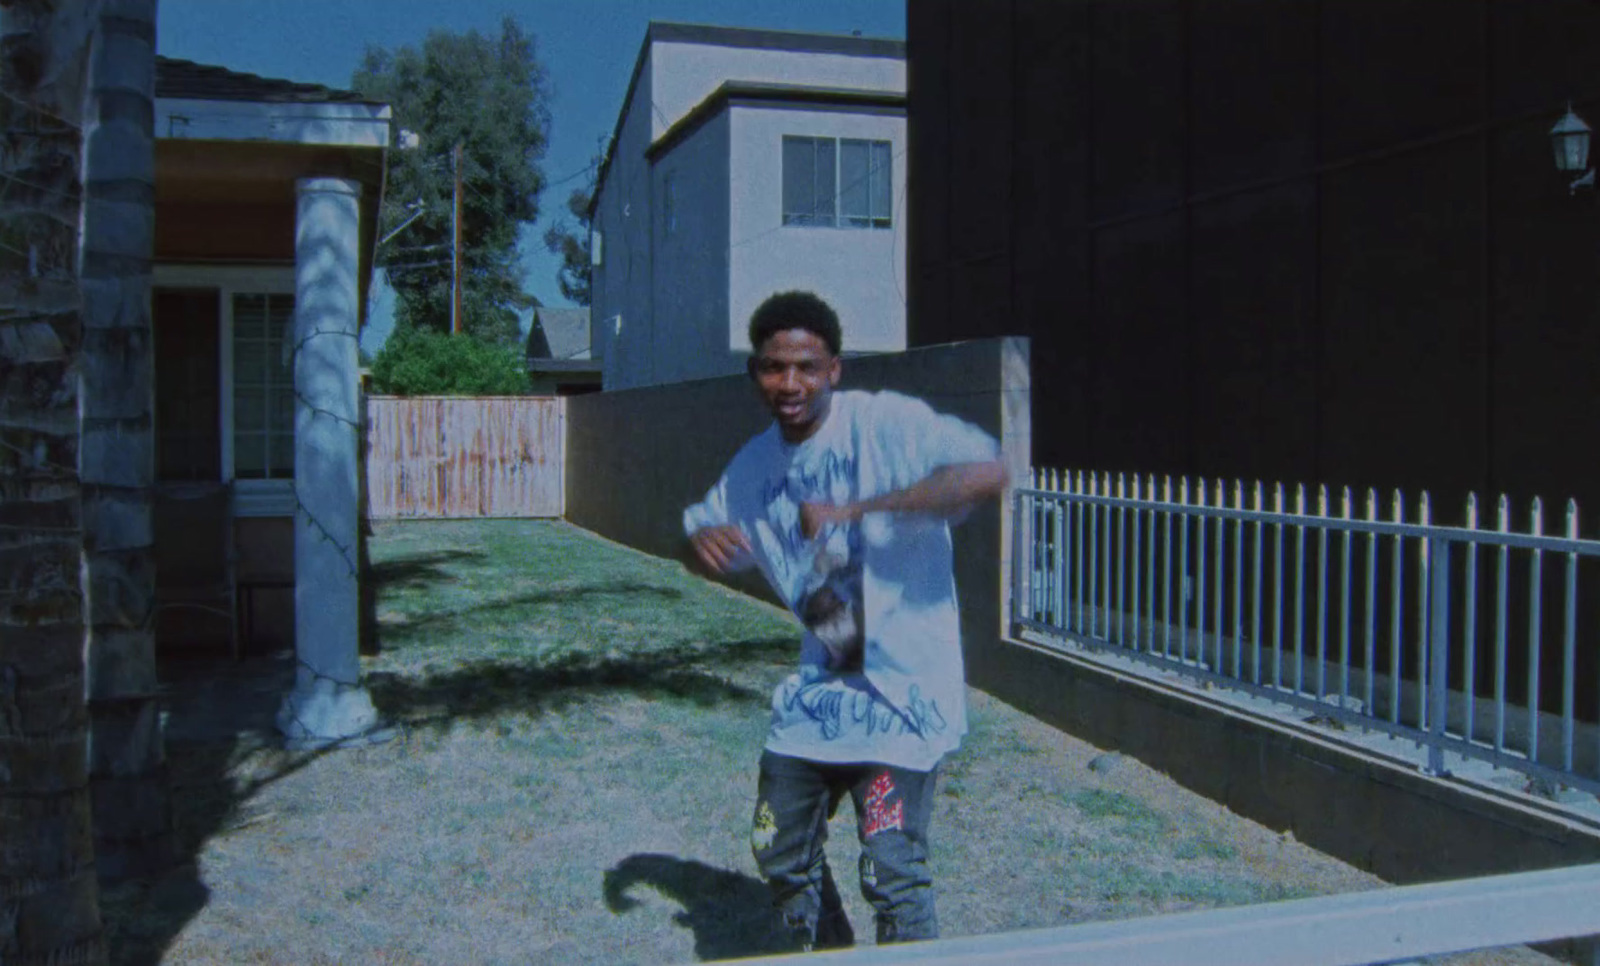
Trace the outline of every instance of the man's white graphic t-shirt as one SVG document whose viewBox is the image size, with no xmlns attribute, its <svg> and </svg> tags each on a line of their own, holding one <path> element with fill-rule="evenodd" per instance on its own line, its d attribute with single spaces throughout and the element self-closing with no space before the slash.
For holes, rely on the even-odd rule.
<svg viewBox="0 0 1600 966">
<path fill-rule="evenodd" d="M 780 754 L 826 762 L 878 762 L 924 771 L 958 746 L 966 727 L 964 684 L 949 521 L 929 515 L 870 513 L 854 524 L 829 527 L 808 542 L 801 534 L 800 509 L 804 503 L 845 504 L 908 488 L 940 466 L 997 459 L 996 442 L 980 429 L 903 394 L 847 391 L 833 394 L 828 415 L 812 437 L 798 444 L 785 443 L 776 424 L 746 443 L 704 500 L 684 511 L 685 533 L 727 523 L 739 526 L 753 547 L 751 560 L 804 625 L 799 670 L 775 689 L 767 748 Z"/>
</svg>

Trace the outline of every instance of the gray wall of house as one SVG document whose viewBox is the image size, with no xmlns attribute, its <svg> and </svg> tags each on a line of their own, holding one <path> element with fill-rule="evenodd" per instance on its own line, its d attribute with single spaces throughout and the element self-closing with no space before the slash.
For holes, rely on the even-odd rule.
<svg viewBox="0 0 1600 966">
<path fill-rule="evenodd" d="M 731 107 L 732 221 L 725 243 L 730 285 L 724 342 L 742 353 L 747 347 L 747 319 L 761 301 L 775 292 L 794 289 L 814 290 L 828 299 L 840 316 L 847 350 L 861 352 L 898 352 L 906 347 L 905 263 L 907 218 L 903 209 L 907 171 L 905 115 L 898 111 L 859 111 L 746 106 Z M 890 145 L 891 227 L 879 229 L 782 225 L 783 177 L 782 146 L 785 135 L 887 141 Z"/>
<path fill-rule="evenodd" d="M 566 518 L 575 524 L 651 554 L 688 561 L 689 550 L 681 529 L 682 510 L 705 495 L 740 446 L 770 423 L 747 376 L 733 376 L 569 398 L 567 414 Z M 890 389 L 921 397 L 936 409 L 970 421 L 1000 439 L 1017 478 L 1026 469 L 1028 372 L 1026 340 L 993 339 L 846 361 L 841 388 Z M 955 530 L 956 581 L 961 594 L 962 627 L 970 678 L 980 682 L 1001 628 L 1000 603 L 1008 556 L 1000 551 L 1010 522 L 998 503 L 976 511 Z M 772 599 L 759 580 L 744 574 L 728 581 L 731 585 Z"/>
<path fill-rule="evenodd" d="M 740 371 L 744 364 L 729 348 L 725 321 L 728 317 L 729 261 L 726 248 L 729 235 L 729 114 L 725 110 L 655 160 L 650 170 L 654 207 L 648 214 L 653 230 L 652 323 L 652 379 L 644 380 L 638 372 L 622 373 L 614 384 L 622 387 L 711 377 Z M 669 179 L 674 197 L 671 213 L 666 203 Z"/>
<path fill-rule="evenodd" d="M 904 348 L 904 214 L 899 210 L 906 166 L 903 114 L 821 108 L 758 109 L 731 104 L 661 156 L 646 157 L 647 148 L 727 80 L 903 92 L 904 60 L 897 58 L 661 41 L 650 45 L 624 113 L 596 201 L 594 226 L 601 236 L 601 263 L 593 272 L 592 341 L 609 389 L 625 389 L 740 372 L 746 352 L 743 331 L 750 310 L 777 288 L 810 287 L 828 295 L 860 337 L 852 349 L 888 352 Z M 781 227 L 781 137 L 783 133 L 886 139 L 894 143 L 894 229 L 889 231 L 820 229 Z M 678 231 L 666 235 L 666 178 L 674 179 Z"/>
<path fill-rule="evenodd" d="M 655 69 L 653 101 L 660 110 L 651 138 L 659 138 L 676 121 L 728 80 L 755 81 L 811 86 L 886 91 L 905 91 L 905 62 L 903 58 L 846 53 L 718 45 L 714 43 L 667 40 L 654 43 L 651 53 Z"/>
<path fill-rule="evenodd" d="M 591 310 L 591 337 L 595 352 L 603 359 L 605 384 L 615 385 L 625 372 L 649 372 L 653 362 L 650 349 L 652 327 L 649 281 L 651 251 L 649 210 L 650 168 L 643 156 L 652 139 L 653 72 L 648 52 L 632 98 L 624 106 L 625 115 L 610 150 L 611 162 L 596 201 L 593 227 L 601 235 L 601 264 L 594 269 Z"/>
</svg>

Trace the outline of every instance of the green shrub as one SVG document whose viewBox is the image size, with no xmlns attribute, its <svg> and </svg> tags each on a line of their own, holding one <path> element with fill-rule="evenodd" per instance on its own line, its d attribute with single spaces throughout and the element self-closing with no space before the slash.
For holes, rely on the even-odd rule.
<svg viewBox="0 0 1600 966">
<path fill-rule="evenodd" d="M 380 394 L 399 395 L 521 395 L 531 390 L 521 344 L 495 345 L 468 334 L 449 334 L 421 327 L 397 326 L 371 365 L 373 391 Z"/>
</svg>

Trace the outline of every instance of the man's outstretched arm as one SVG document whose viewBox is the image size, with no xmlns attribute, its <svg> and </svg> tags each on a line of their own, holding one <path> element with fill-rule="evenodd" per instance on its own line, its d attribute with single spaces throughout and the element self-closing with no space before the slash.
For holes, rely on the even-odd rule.
<svg viewBox="0 0 1600 966">
<path fill-rule="evenodd" d="M 865 514 L 877 512 L 903 513 L 948 516 L 960 513 L 986 500 L 1002 495 L 1009 481 L 1009 475 L 1003 463 L 998 460 L 945 465 L 937 468 L 919 482 L 908 487 L 856 502 L 837 506 L 814 503 L 803 505 L 801 513 L 802 533 L 807 538 L 813 538 L 826 524 L 856 522 Z"/>
</svg>

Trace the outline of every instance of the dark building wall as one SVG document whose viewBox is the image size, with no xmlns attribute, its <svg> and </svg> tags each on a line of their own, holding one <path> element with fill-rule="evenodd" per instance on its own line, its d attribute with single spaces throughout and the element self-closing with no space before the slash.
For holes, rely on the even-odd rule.
<svg viewBox="0 0 1600 966">
<path fill-rule="evenodd" d="M 1411 520 L 1426 489 L 1434 522 L 1460 524 L 1468 492 L 1480 494 L 1479 520 L 1494 525 L 1496 495 L 1509 495 L 1513 529 L 1528 530 L 1533 497 L 1544 498 L 1544 532 L 1561 532 L 1569 496 L 1583 509 L 1582 536 L 1600 534 L 1600 450 L 1589 442 L 1600 412 L 1600 206 L 1592 189 L 1573 197 L 1553 162 L 1548 131 L 1569 102 L 1594 125 L 1600 117 L 1600 2 L 1561 0 L 910 0 L 907 17 L 910 166 L 908 337 L 912 347 L 1006 334 L 1031 338 L 1034 465 L 1285 483 L 1331 488 L 1353 487 L 1357 515 L 1372 487 L 1387 519 L 1397 488 Z M 1548 711 L 1559 706 L 1561 577 L 1547 564 L 1541 600 L 1541 696 Z M 1526 693 L 1529 606 L 1512 594 L 1509 688 Z M 1577 628 L 1600 627 L 1600 565 L 1581 568 Z M 1600 653 L 1582 634 L 1576 680 L 1593 682 Z M 1593 721 L 1592 689 L 1579 689 L 1578 714 Z M 1481 694 L 1492 688 L 1481 662 L 1474 683 Z M 1408 593 L 1403 627 L 1420 619 Z M 1488 604 L 1478 609 L 1479 636 L 1488 633 Z M 1404 667 L 1413 667 L 1415 642 L 1404 642 Z"/>
<path fill-rule="evenodd" d="M 1600 118 L 1600 5 L 1582 0 L 1321 0 L 911 0 L 907 20 L 911 156 L 909 337 L 914 346 L 1009 333 L 1032 337 L 1036 464 L 1301 482 L 1432 492 L 1436 518 L 1458 521 L 1466 492 L 1510 493 L 1521 519 L 1533 494 L 1600 509 L 1600 457 L 1584 431 L 1600 423 L 1600 382 L 1589 373 L 1600 352 L 1600 211 L 1592 194 L 1572 197 L 1552 162 L 1547 132 L 1569 100 L 1594 123 Z"/>
</svg>

